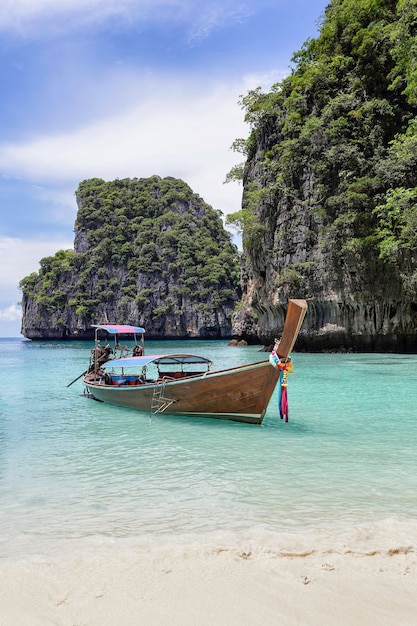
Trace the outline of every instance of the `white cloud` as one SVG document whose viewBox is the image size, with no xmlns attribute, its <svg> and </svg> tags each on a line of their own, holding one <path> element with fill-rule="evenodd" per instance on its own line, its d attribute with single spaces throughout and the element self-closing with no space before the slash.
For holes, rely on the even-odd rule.
<svg viewBox="0 0 417 626">
<path fill-rule="evenodd" d="M 145 92 L 137 95 L 137 103 L 127 111 L 70 132 L 41 137 L 25 143 L 12 143 L 0 145 L 0 169 L 7 175 L 28 179 L 34 182 L 46 181 L 61 185 L 93 177 L 108 179 L 131 177 L 146 177 L 155 174 L 182 178 L 209 203 L 225 212 L 239 210 L 242 190 L 236 185 L 223 185 L 226 173 L 241 159 L 229 149 L 235 138 L 247 135 L 248 130 L 237 102 L 241 93 L 247 92 L 247 79 L 235 85 L 196 83 L 188 80 L 174 81 L 165 77 L 146 83 Z"/>
<path fill-rule="evenodd" d="M 263 75 L 245 76 L 233 83 L 201 81 L 176 77 L 159 76 L 137 77 L 137 93 L 132 95 L 133 104 L 126 110 L 71 131 L 52 135 L 44 135 L 26 142 L 0 144 L 0 169 L 4 175 L 26 179 L 42 186 L 47 182 L 49 188 L 53 186 L 72 190 L 61 197 L 61 203 L 75 207 L 73 193 L 79 181 L 92 177 L 100 177 L 109 180 L 128 177 L 171 176 L 182 178 L 197 193 L 215 208 L 229 213 L 240 209 L 242 189 L 237 183 L 223 184 L 228 171 L 242 159 L 229 149 L 235 139 L 247 136 L 249 130 L 244 121 L 244 113 L 238 106 L 240 96 L 260 84 L 265 90 L 285 75 L 281 70 Z M 125 77 L 130 89 L 135 78 L 128 72 Z"/>
<path fill-rule="evenodd" d="M 21 320 L 22 314 L 21 308 L 16 304 L 12 304 L 4 309 L 0 310 L 0 322 L 17 322 Z"/>
<path fill-rule="evenodd" d="M 43 257 L 54 255 L 58 250 L 72 248 L 72 242 L 46 239 L 27 241 L 19 238 L 5 237 L 0 237 L 0 265 L 3 269 L 0 275 L 0 336 L 18 336 L 20 332 L 21 308 L 17 303 L 21 300 L 21 293 L 18 287 L 20 280 L 39 269 L 39 262 Z"/>
<path fill-rule="evenodd" d="M 34 195 L 37 201 L 43 203 L 43 208 L 44 212 L 48 211 L 48 219 L 50 224 L 58 224 L 62 228 L 73 228 L 77 211 L 77 206 L 75 196 L 75 184 L 71 182 L 58 187 L 54 186 L 50 188 L 41 186 L 35 188 Z"/>
<path fill-rule="evenodd" d="M 73 242 L 53 240 L 25 240 L 17 238 L 7 237 L 0 237 L 0 265 L 3 269 L 0 275 L 0 283 L 1 305 L 9 307 L 8 302 L 12 303 L 20 299 L 19 294 L 18 285 L 21 279 L 30 274 L 39 270 L 39 262 L 42 258 L 53 255 L 60 249 L 68 249 L 73 247 Z"/>
</svg>

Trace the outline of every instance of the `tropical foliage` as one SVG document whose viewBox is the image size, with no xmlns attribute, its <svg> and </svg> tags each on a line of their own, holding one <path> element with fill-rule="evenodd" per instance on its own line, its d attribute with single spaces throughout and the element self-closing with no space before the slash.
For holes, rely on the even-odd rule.
<svg viewBox="0 0 417 626">
<path fill-rule="evenodd" d="M 244 182 L 244 202 L 241 210 L 228 218 L 228 222 L 243 230 L 244 250 L 254 263 L 265 234 L 266 225 L 262 215 L 303 209 L 322 227 L 315 244 L 321 237 L 337 242 L 338 252 L 374 255 L 383 264 L 400 264 L 408 275 L 417 268 L 417 65 L 417 0 L 333 0 L 327 7 L 322 18 L 319 37 L 310 40 L 293 56 L 293 69 L 290 75 L 265 94 L 259 87 L 240 99 L 250 130 L 249 139 L 235 142 L 234 148 L 247 156 L 246 164 L 237 166 L 229 173 L 228 179 L 242 178 Z"/>
<path fill-rule="evenodd" d="M 54 256 L 41 259 L 39 272 L 24 278 L 20 284 L 26 302 L 31 299 L 41 312 L 59 314 L 66 319 L 71 312 L 84 323 L 98 321 L 108 305 L 118 305 L 121 317 L 117 321 L 127 321 L 129 316 L 150 324 L 152 320 L 163 319 L 168 313 L 181 314 L 185 305 L 203 308 L 212 311 L 225 304 L 232 309 L 239 296 L 240 275 L 238 253 L 223 225 L 220 212 L 209 206 L 180 179 L 154 177 L 143 179 L 126 179 L 109 182 L 96 178 L 81 182 L 76 193 L 78 212 L 75 224 L 75 250 L 59 251 Z"/>
</svg>

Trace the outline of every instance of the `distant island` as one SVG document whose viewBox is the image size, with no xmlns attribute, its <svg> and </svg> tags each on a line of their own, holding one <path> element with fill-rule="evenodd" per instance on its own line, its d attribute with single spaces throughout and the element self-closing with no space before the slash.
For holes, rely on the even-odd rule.
<svg viewBox="0 0 417 626">
<path fill-rule="evenodd" d="M 74 250 L 60 250 L 53 256 L 41 259 L 39 272 L 30 274 L 20 282 L 22 293 L 22 334 L 29 339 L 92 339 L 92 324 L 105 321 L 143 325 L 149 338 L 219 338 L 231 336 L 231 315 L 241 296 L 239 254 L 223 225 L 220 212 L 207 205 L 183 180 L 153 176 L 149 178 L 119 179 L 109 182 L 96 178 L 81 182 L 76 192 L 78 211 L 75 224 Z"/>
</svg>

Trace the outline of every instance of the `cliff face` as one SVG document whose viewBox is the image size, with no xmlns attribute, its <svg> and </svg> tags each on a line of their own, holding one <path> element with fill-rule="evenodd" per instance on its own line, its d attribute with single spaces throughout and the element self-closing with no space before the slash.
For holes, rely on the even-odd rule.
<svg viewBox="0 0 417 626">
<path fill-rule="evenodd" d="M 60 251 L 54 256 L 42 260 L 40 272 L 29 276 L 21 281 L 23 300 L 22 334 L 29 339 L 79 339 L 92 338 L 91 324 L 103 322 L 133 324 L 145 327 L 148 338 L 216 338 L 229 337 L 231 333 L 231 314 L 240 296 L 238 254 L 223 226 L 220 216 L 181 180 L 155 177 L 147 179 L 129 179 L 106 182 L 100 179 L 85 180 L 77 190 L 78 213 L 75 225 L 74 251 Z"/>
<path fill-rule="evenodd" d="M 415 28 L 417 9 L 409 5 L 413 18 L 405 16 L 401 3 L 381 2 L 377 6 L 350 0 L 336 0 L 327 7 L 319 38 L 308 42 L 296 56 L 297 66 L 291 75 L 267 95 L 256 89 L 243 100 L 252 130 L 246 145 L 247 159 L 243 175 L 244 191 L 242 210 L 237 217 L 243 225 L 244 260 L 243 279 L 243 304 L 233 318 L 233 335 L 251 340 L 258 335 L 266 345 L 281 333 L 288 298 L 307 298 L 310 307 L 296 348 L 305 350 L 417 351 L 417 190 L 415 176 L 417 165 L 417 92 L 407 89 L 417 78 L 404 61 L 406 56 L 415 54 Z M 398 47 L 392 45 L 396 34 Z"/>
</svg>

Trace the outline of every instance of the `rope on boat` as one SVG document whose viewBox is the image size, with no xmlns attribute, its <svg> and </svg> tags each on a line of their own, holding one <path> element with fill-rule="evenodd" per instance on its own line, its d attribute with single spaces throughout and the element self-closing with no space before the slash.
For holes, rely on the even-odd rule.
<svg viewBox="0 0 417 626">
<path fill-rule="evenodd" d="M 285 418 L 285 422 L 288 422 L 289 409 L 288 404 L 288 388 L 287 375 L 293 373 L 291 357 L 281 361 L 275 349 L 271 353 L 269 359 L 271 365 L 280 371 L 278 401 L 278 406 L 281 420 Z"/>
</svg>

